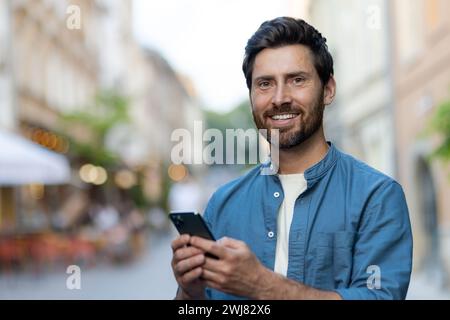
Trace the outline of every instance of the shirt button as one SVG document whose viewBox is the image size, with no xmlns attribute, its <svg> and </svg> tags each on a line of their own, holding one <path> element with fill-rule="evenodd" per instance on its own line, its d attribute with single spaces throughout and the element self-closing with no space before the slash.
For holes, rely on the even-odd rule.
<svg viewBox="0 0 450 320">
<path fill-rule="evenodd" d="M 274 232 L 273 231 L 269 231 L 268 233 L 268 237 L 271 238 L 273 238 L 274 234 Z"/>
<path fill-rule="evenodd" d="M 280 194 L 279 192 L 274 192 L 274 194 L 273 194 L 275 198 L 277 198 L 281 195 Z"/>
</svg>

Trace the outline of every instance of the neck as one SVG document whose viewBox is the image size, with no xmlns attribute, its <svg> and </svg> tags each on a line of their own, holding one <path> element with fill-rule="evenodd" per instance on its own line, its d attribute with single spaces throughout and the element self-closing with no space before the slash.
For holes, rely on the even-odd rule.
<svg viewBox="0 0 450 320">
<path fill-rule="evenodd" d="M 302 173 L 323 159 L 327 153 L 329 147 L 326 141 L 323 131 L 323 126 L 317 132 L 301 144 L 289 149 L 279 149 L 279 174 L 291 174 Z"/>
</svg>

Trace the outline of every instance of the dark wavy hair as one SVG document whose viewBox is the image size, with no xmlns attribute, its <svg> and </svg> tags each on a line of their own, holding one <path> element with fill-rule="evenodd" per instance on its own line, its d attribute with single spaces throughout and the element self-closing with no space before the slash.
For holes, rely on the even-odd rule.
<svg viewBox="0 0 450 320">
<path fill-rule="evenodd" d="M 245 50 L 245 54 L 242 68 L 245 76 L 248 89 L 251 89 L 253 67 L 256 55 L 265 48 L 276 48 L 288 45 L 301 44 L 309 47 L 313 54 L 314 60 L 314 65 L 323 85 L 325 85 L 334 73 L 333 68 L 333 59 L 328 49 L 326 42 L 326 38 L 323 37 L 320 32 L 303 20 L 289 17 L 279 17 L 272 20 L 265 21 L 248 41 Z"/>
</svg>

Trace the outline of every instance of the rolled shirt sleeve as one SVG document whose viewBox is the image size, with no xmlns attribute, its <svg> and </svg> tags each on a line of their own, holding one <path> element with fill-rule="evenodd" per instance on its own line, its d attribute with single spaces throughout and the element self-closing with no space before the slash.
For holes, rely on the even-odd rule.
<svg viewBox="0 0 450 320">
<path fill-rule="evenodd" d="M 397 182 L 391 180 L 384 183 L 373 195 L 368 204 L 368 208 L 361 218 L 353 253 L 353 266 L 350 287 L 334 290 L 344 299 L 405 299 L 407 293 L 412 267 L 412 235 L 408 210 L 403 190 Z"/>
</svg>

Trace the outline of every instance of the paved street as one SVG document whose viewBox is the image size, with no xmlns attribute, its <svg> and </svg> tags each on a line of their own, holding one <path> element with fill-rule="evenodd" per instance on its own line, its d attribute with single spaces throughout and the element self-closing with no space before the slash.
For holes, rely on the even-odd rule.
<svg viewBox="0 0 450 320">
<path fill-rule="evenodd" d="M 441 283 L 443 280 L 436 276 L 426 275 L 423 273 L 418 274 L 413 274 L 408 293 L 407 299 L 412 300 L 450 300 L 450 290 L 442 288 Z"/>
<path fill-rule="evenodd" d="M 170 265 L 171 254 L 170 243 L 173 236 L 157 237 L 150 238 L 150 244 L 146 254 L 136 261 L 122 266 L 104 265 L 81 271 L 81 290 L 69 290 L 66 286 L 66 280 L 69 276 L 64 270 L 59 273 L 50 273 L 39 277 L 31 274 L 22 274 L 18 276 L 0 276 L 0 299 L 172 299 L 176 291 L 176 283 L 172 276 Z"/>
<path fill-rule="evenodd" d="M 176 284 L 172 276 L 170 265 L 171 253 L 170 242 L 174 235 L 166 235 L 162 237 L 151 237 L 147 253 L 135 262 L 121 266 L 102 265 L 81 272 L 81 290 L 70 290 L 66 288 L 66 280 L 68 276 L 63 270 L 59 273 L 51 273 L 38 277 L 31 274 L 22 274 L 18 276 L 0 276 L 0 299 L 172 299 L 176 290 Z M 422 274 L 413 277 L 407 299 L 450 299 L 450 292 L 440 288 L 436 281 Z"/>
</svg>

